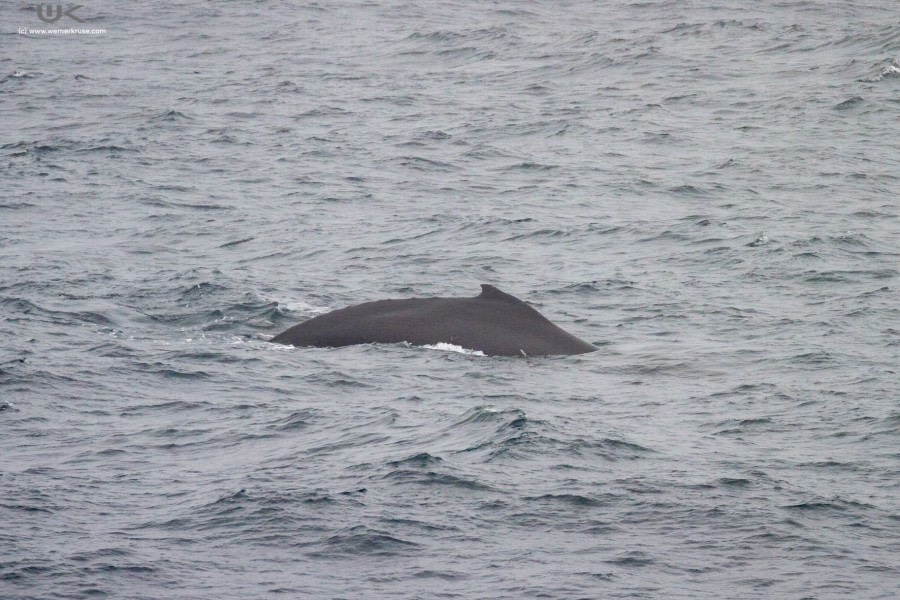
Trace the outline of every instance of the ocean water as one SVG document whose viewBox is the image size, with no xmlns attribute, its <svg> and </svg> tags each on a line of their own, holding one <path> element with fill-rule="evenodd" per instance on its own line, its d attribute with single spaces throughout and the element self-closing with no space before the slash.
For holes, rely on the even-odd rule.
<svg viewBox="0 0 900 600">
<path fill-rule="evenodd" d="M 383 2 L 86 2 L 74 16 L 43 24 L 33 4 L 3 3 L 0 49 L 0 591 L 1 598 L 895 598 L 900 596 L 900 36 L 897 2 Z M 269 344 L 271 336 L 315 314 L 368 300 L 422 296 L 475 296 L 484 282 L 512 293 L 600 350 L 576 357 L 492 358 L 438 348 L 369 345 L 335 349 L 298 349 Z M 28 28 L 102 28 L 103 34 L 46 34 Z"/>
</svg>

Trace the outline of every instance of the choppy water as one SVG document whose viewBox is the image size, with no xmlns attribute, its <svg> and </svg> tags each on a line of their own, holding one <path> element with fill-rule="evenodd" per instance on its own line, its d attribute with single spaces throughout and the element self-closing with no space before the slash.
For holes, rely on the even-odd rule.
<svg viewBox="0 0 900 600">
<path fill-rule="evenodd" d="M 77 12 L 100 36 L 18 35 L 18 26 L 43 27 L 32 6 L 3 4 L 0 71 L 0 590 L 2 598 L 676 598 L 893 598 L 899 595 L 900 326 L 900 33 L 896 2 L 655 3 L 520 2 L 294 3 L 90 2 Z M 601 346 L 596 354 L 535 360 L 487 358 L 424 348 L 365 346 L 331 350 L 274 347 L 268 337 L 320 311 L 384 297 L 475 296 L 480 283 L 491 283 L 532 303 L 562 327 Z"/>
</svg>

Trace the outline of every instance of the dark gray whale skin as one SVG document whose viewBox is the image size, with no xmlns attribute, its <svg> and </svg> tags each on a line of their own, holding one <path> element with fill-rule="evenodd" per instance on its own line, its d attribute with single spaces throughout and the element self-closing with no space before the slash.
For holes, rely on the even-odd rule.
<svg viewBox="0 0 900 600">
<path fill-rule="evenodd" d="M 571 355 L 596 351 L 596 347 L 559 328 L 526 303 L 490 285 L 483 285 L 481 294 L 473 298 L 423 298 L 384 300 L 369 302 L 341 309 L 315 317 L 290 328 L 272 338 L 270 342 L 296 346 L 333 347 L 372 343 L 408 343 L 414 345 L 431 345 L 443 342 L 495 356 L 520 356 Z"/>
</svg>

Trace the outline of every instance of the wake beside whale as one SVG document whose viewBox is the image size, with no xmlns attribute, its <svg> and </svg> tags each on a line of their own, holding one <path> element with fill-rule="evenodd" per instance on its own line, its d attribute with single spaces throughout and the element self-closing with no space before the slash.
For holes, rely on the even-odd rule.
<svg viewBox="0 0 900 600">
<path fill-rule="evenodd" d="M 423 298 L 384 300 L 369 302 L 333 311 L 313 318 L 294 326 L 272 338 L 270 342 L 296 346 L 333 347 L 372 343 L 406 343 L 417 345 L 451 344 L 493 356 L 525 356 L 572 355 L 596 351 L 596 347 L 561 329 L 524 302 L 490 285 L 483 284 L 481 294 L 473 298 Z"/>
</svg>

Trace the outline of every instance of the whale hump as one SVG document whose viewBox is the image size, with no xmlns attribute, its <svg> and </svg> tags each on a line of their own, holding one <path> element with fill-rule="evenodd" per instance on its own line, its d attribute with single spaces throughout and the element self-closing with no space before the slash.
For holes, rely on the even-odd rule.
<svg viewBox="0 0 900 600">
<path fill-rule="evenodd" d="M 494 356 L 536 356 L 581 354 L 598 349 L 558 327 L 525 302 L 488 284 L 481 284 L 481 294 L 473 298 L 418 298 L 377 300 L 343 308 L 311 318 L 273 337 L 271 342 L 299 346 L 336 347 L 360 344 L 405 342 L 416 346 L 448 343 Z"/>
<path fill-rule="evenodd" d="M 480 299 L 498 300 L 508 302 L 519 305 L 525 305 L 525 303 L 519 299 L 498 289 L 494 286 L 487 284 L 481 284 L 482 290 L 478 297 Z"/>
</svg>

